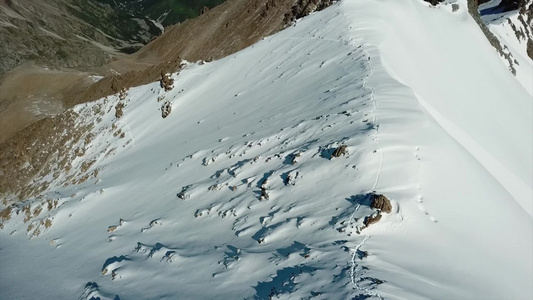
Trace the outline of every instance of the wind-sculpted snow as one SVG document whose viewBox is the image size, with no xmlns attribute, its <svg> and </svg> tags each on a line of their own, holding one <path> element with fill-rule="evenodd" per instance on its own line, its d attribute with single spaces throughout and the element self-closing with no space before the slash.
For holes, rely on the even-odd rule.
<svg viewBox="0 0 533 300">
<path fill-rule="evenodd" d="M 8 298 L 31 297 L 92 299 L 258 299 L 519 298 L 531 294 L 531 217 L 473 155 L 430 112 L 422 108 L 416 91 L 392 78 L 390 65 L 383 66 L 379 38 L 386 36 L 387 22 L 372 24 L 375 3 L 345 1 L 302 20 L 286 30 L 232 56 L 212 63 L 189 63 L 177 74 L 170 74 L 174 88 L 166 90 L 157 82 L 74 108 L 81 117 L 78 126 L 90 125 L 92 138 L 72 163 L 72 170 L 57 177 L 44 194 L 14 207 L 2 231 L 1 261 L 3 278 L 0 294 Z M 374 193 L 384 195 L 391 201 L 381 209 L 373 206 Z M 29 286 L 17 282 L 31 270 L 31 278 L 41 278 Z M 161 110 L 166 102 L 173 108 L 163 119 Z M 451 9 L 437 12 L 452 15 Z"/>
</svg>

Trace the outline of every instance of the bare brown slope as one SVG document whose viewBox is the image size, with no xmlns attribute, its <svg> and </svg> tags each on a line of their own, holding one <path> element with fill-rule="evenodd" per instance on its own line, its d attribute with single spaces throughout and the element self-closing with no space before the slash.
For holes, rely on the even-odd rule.
<svg viewBox="0 0 533 300">
<path fill-rule="evenodd" d="M 168 28 L 165 34 L 146 46 L 134 55 L 139 61 L 157 59 L 169 60 L 175 58 L 176 54 L 190 61 L 217 59 L 224 57 L 247 47 L 257 42 L 264 37 L 272 34 L 286 27 L 297 18 L 303 17 L 314 11 L 323 9 L 335 1 L 329 0 L 230 0 L 194 19 Z"/>
<path fill-rule="evenodd" d="M 293 7 L 297 6 L 299 0 L 230 0 L 196 18 L 168 28 L 165 33 L 136 53 L 132 55 L 120 57 L 101 68 L 95 69 L 96 73 L 107 75 L 104 79 L 88 87 L 80 84 L 75 84 L 68 88 L 62 90 L 62 94 L 66 95 L 63 100 L 66 107 L 98 99 L 111 94 L 117 93 L 120 89 L 141 85 L 158 80 L 163 73 L 176 71 L 182 59 L 193 61 L 218 59 L 250 46 L 264 37 L 272 34 L 284 28 L 290 21 Z"/>
<path fill-rule="evenodd" d="M 43 118 L 59 114 L 64 111 L 64 93 L 73 86 L 77 86 L 79 89 L 90 86 L 95 81 L 90 78 L 89 73 L 72 70 L 54 70 L 44 69 L 38 66 L 31 64 L 25 64 L 9 72 L 0 82 L 0 143 L 13 135 L 19 130 Z"/>
<path fill-rule="evenodd" d="M 262 1 L 237 0 L 226 2 L 195 19 L 187 21 L 179 25 L 170 27 L 165 34 L 149 44 L 135 55 L 138 60 L 162 59 L 166 60 L 171 59 L 177 54 L 185 59 L 192 61 L 212 59 L 218 59 L 234 53 L 255 43 L 262 38 L 278 31 L 286 26 L 285 15 L 289 13 L 297 1 L 278 0 Z"/>
<path fill-rule="evenodd" d="M 69 0 L 49 0 L 45 1 L 37 0 L 0 0 L 0 74 L 5 73 L 24 63 L 31 62 L 50 67 L 86 68 L 94 66 L 101 66 L 108 62 L 111 57 L 115 55 L 116 49 L 128 46 L 127 38 L 120 35 L 110 36 L 77 16 L 75 12 L 82 12 L 93 17 L 103 24 L 107 24 L 109 19 L 116 20 L 116 15 L 111 8 L 100 5 L 95 5 L 92 1 Z"/>
</svg>

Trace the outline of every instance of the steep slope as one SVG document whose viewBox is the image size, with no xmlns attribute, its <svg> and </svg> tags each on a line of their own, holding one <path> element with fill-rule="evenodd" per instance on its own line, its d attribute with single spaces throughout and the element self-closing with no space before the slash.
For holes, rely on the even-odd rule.
<svg viewBox="0 0 533 300">
<path fill-rule="evenodd" d="M 2 210 L 0 295 L 5 298 L 198 299 L 273 298 L 363 299 L 380 298 L 528 299 L 532 297 L 531 138 L 532 103 L 529 96 L 509 73 L 468 13 L 466 3 L 459 0 L 457 12 L 449 4 L 434 8 L 422 1 L 390 0 L 382 1 L 345 1 L 304 19 L 289 28 L 231 56 L 206 64 L 189 63 L 166 79 L 75 107 L 70 113 L 78 116 L 72 125 L 80 134 L 69 160 L 60 161 L 54 152 L 45 158 L 59 163 L 33 185 L 46 188 L 40 195 Z M 367 227 L 363 224 L 379 214 L 370 201 L 374 191 L 392 200 L 390 214 L 383 209 L 380 221 Z M 24 168 L 33 168 L 30 160 Z"/>
<path fill-rule="evenodd" d="M 116 93 L 122 89 L 142 85 L 158 80 L 162 73 L 178 71 L 182 58 L 192 61 L 218 59 L 234 53 L 290 25 L 294 20 L 331 4 L 332 0 L 276 0 L 265 3 L 261 0 L 230 0 L 197 18 L 173 27 L 137 54 L 122 57 L 110 63 L 95 73 L 34 69 L 30 68 L 19 74 L 20 68 L 9 73 L 0 83 L 0 117 L 11 125 L 0 128 L 0 171 L 17 173 L 12 179 L 0 178 L 0 192 L 19 193 L 37 173 L 48 168 L 47 164 L 54 164 L 46 159 L 50 152 L 71 150 L 64 147 L 63 141 L 40 133 L 45 132 L 55 134 L 51 124 L 70 130 L 66 122 L 45 119 L 39 122 L 33 123 L 47 116 L 43 114 L 33 114 L 45 109 L 36 110 L 32 107 L 48 107 L 51 102 L 54 108 L 69 108 L 77 104 L 95 100 Z M 32 170 L 19 171 L 22 156 L 18 152 L 23 152 L 32 158 Z M 37 142 L 43 146 L 39 148 L 31 147 Z M 66 135 L 77 136 L 76 132 L 70 132 Z M 105 75 L 104 79 L 95 75 Z M 29 88 L 19 88 L 22 84 Z"/>
<path fill-rule="evenodd" d="M 111 57 L 118 55 L 118 51 L 148 43 L 154 37 L 161 33 L 161 29 L 150 20 L 146 18 L 139 18 L 133 19 L 130 15 L 114 10 L 109 6 L 99 4 L 93 1 L 65 0 L 36 1 L 32 0 L 1 0 L 0 6 L 0 74 L 2 74 L 26 62 L 32 62 L 52 68 L 68 67 L 73 68 L 85 68 L 101 66 L 109 61 Z"/>
<path fill-rule="evenodd" d="M 13 136 L 17 131 L 42 118 L 62 112 L 64 107 L 69 107 L 65 103 L 72 95 L 84 90 L 97 78 L 91 75 L 105 74 L 94 69 L 102 66 L 119 56 L 124 56 L 124 52 L 131 52 L 161 33 L 161 29 L 147 18 L 136 18 L 93 1 L 79 0 L 1 0 L 0 5 L 0 143 Z M 75 92 L 70 93 L 74 86 Z"/>
<path fill-rule="evenodd" d="M 518 9 L 505 1 L 495 1 L 493 0 L 483 4 L 479 7 L 482 19 L 489 29 L 505 47 L 507 53 L 511 55 L 512 59 L 511 67 L 515 69 L 516 77 L 529 94 L 533 96 L 533 1 L 520 1 Z M 508 10 L 509 6 L 514 9 Z M 505 60 L 504 63 L 509 64 Z"/>
<path fill-rule="evenodd" d="M 208 61 L 223 58 L 255 43 L 263 38 L 291 25 L 294 20 L 302 17 L 331 5 L 335 1 L 329 0 L 280 0 L 258 1 L 230 0 L 194 19 L 168 28 L 165 34 L 146 46 L 135 54 L 135 59 L 142 62 L 155 60 L 164 61 L 175 59 L 177 55 L 189 61 L 204 60 Z"/>
<path fill-rule="evenodd" d="M 164 26 L 169 26 L 196 17 L 206 8 L 213 8 L 226 0 L 142 0 L 133 2 L 126 0 L 96 0 L 109 5 L 118 10 L 123 11 L 135 16 L 142 17 L 147 17 L 153 20 L 156 20 Z"/>
</svg>

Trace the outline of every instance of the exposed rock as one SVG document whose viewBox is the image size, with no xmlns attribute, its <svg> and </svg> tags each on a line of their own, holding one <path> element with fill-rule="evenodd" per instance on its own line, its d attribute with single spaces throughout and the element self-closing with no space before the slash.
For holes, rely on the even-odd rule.
<svg viewBox="0 0 533 300">
<path fill-rule="evenodd" d="M 287 185 L 292 185 L 292 186 L 296 185 L 296 180 L 299 176 L 301 174 L 297 171 L 292 171 L 288 173 L 284 181 L 284 184 Z"/>
<path fill-rule="evenodd" d="M 110 76 L 104 78 L 94 83 L 88 87 L 83 87 L 82 91 L 75 89 L 69 92 L 65 98 L 70 99 L 64 103 L 69 107 L 74 105 L 91 101 L 111 95 L 119 92 L 123 89 L 127 89 L 160 80 L 163 73 L 164 74 L 176 72 L 182 69 L 185 65 L 180 57 L 178 57 L 160 64 L 151 66 L 141 70 L 130 71 L 123 74 Z"/>
<path fill-rule="evenodd" d="M 527 56 L 533 60 L 533 40 L 529 39 L 527 41 Z"/>
<path fill-rule="evenodd" d="M 160 84 L 161 88 L 162 88 L 167 92 L 173 89 L 173 87 L 174 79 L 170 78 L 168 75 L 163 73 L 164 74 L 161 74 Z"/>
<path fill-rule="evenodd" d="M 177 197 L 183 200 L 184 200 L 190 197 L 187 193 L 187 191 L 192 187 L 190 185 L 182 187 L 182 191 L 181 192 L 177 194 Z"/>
<path fill-rule="evenodd" d="M 302 155 L 299 153 L 297 153 L 293 155 L 292 158 L 291 164 L 293 164 L 293 165 L 297 163 L 298 162 L 298 158 Z"/>
<path fill-rule="evenodd" d="M 373 197 L 371 207 L 379 210 L 386 213 L 391 213 L 392 209 L 392 207 L 391 203 L 389 199 L 383 195 L 379 194 L 381 195 L 373 195 Z"/>
<path fill-rule="evenodd" d="M 171 113 L 172 109 L 172 103 L 168 101 L 167 101 L 162 105 L 161 110 L 162 114 L 162 118 L 165 118 Z"/>
<path fill-rule="evenodd" d="M 367 216 L 365 219 L 363 223 L 365 227 L 367 227 L 372 224 L 376 223 L 381 219 L 382 215 L 379 213 L 375 214 L 377 215 Z"/>
<path fill-rule="evenodd" d="M 332 157 L 338 157 L 343 156 L 347 154 L 347 147 L 346 145 L 342 145 L 338 147 L 337 147 L 335 151 L 333 152 Z"/>
<path fill-rule="evenodd" d="M 69 109 L 68 111 L 53 118 L 45 118 L 31 125 L 17 134 L 15 138 L 9 139 L 0 144 L 0 174 L 10 174 L 10 176 L 0 176 L 0 195 L 7 196 L 11 199 L 24 199 L 48 189 L 49 182 L 42 179 L 51 174 L 58 172 L 65 172 L 74 171 L 70 163 L 76 156 L 75 152 L 76 144 L 88 136 L 88 132 L 93 125 L 75 126 L 78 115 Z M 32 168 L 23 168 L 23 164 L 30 164 Z M 31 180 L 35 178 L 39 180 Z"/>
<path fill-rule="evenodd" d="M 123 102 L 119 102 L 115 107 L 115 116 L 117 119 L 123 116 L 123 110 L 125 106 Z"/>
<path fill-rule="evenodd" d="M 285 14 L 284 19 L 284 23 L 288 25 L 295 21 L 295 20 L 306 16 L 315 11 L 319 11 L 324 9 L 337 1 L 335 0 L 299 0 L 295 5 L 291 7 L 291 11 Z"/>
<path fill-rule="evenodd" d="M 269 200 L 269 194 L 268 194 L 266 189 L 265 187 L 261 187 L 261 193 L 260 200 Z"/>
<path fill-rule="evenodd" d="M 208 189 L 208 191 L 216 191 L 221 189 L 221 185 L 219 184 L 213 184 L 215 185 L 211 185 Z"/>
<path fill-rule="evenodd" d="M 10 207 L 8 207 L 6 208 L 0 212 L 0 218 L 2 221 L 9 220 L 11 217 L 12 208 Z"/>
<path fill-rule="evenodd" d="M 503 58 L 507 60 L 509 65 L 509 69 L 513 75 L 516 75 L 516 70 L 513 63 L 513 58 L 511 54 L 507 48 L 507 52 L 504 51 L 505 44 L 502 48 L 502 45 L 496 36 L 492 33 L 481 19 L 478 9 L 479 4 L 478 0 L 467 0 L 468 8 L 469 13 L 476 22 L 490 43 Z"/>
<path fill-rule="evenodd" d="M 201 9 L 200 14 L 202 15 L 206 13 L 210 10 L 209 7 L 205 6 Z"/>
<path fill-rule="evenodd" d="M 435 6 L 444 1 L 445 0 L 424 0 L 424 1 L 429 3 L 434 6 Z"/>
<path fill-rule="evenodd" d="M 533 1 L 529 0 L 530 1 L 524 0 L 520 2 L 520 6 L 518 19 L 521 23 L 524 31 L 522 34 L 527 41 L 526 51 L 528 56 L 533 60 L 533 25 Z"/>
<path fill-rule="evenodd" d="M 123 100 L 126 99 L 127 95 L 127 90 L 124 88 L 122 88 L 119 93 L 119 100 Z"/>
</svg>

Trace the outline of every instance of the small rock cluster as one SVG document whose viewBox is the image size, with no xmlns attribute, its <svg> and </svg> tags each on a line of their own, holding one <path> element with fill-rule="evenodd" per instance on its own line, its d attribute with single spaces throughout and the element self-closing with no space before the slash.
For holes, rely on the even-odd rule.
<svg viewBox="0 0 533 300">
<path fill-rule="evenodd" d="M 162 73 L 161 75 L 160 84 L 161 88 L 162 88 L 167 92 L 173 89 L 174 79 L 170 78 L 167 74 Z"/>
<path fill-rule="evenodd" d="M 366 217 L 363 223 L 365 227 L 367 227 L 372 224 L 376 223 L 380 220 L 382 216 L 381 212 L 390 213 L 392 212 L 392 205 L 389 199 L 383 195 L 379 194 L 372 194 L 372 200 L 370 207 L 377 210 L 377 212 L 370 216 Z"/>
<path fill-rule="evenodd" d="M 170 101 L 166 101 L 162 106 L 161 108 L 162 118 L 165 118 L 171 113 L 172 109 L 172 103 Z"/>
<path fill-rule="evenodd" d="M 115 107 L 115 117 L 118 119 L 123 116 L 123 110 L 125 106 L 126 105 L 122 102 L 119 102 Z"/>
<path fill-rule="evenodd" d="M 347 154 L 347 146 L 345 145 L 341 145 L 333 152 L 332 157 L 338 157 L 343 156 Z"/>
</svg>

